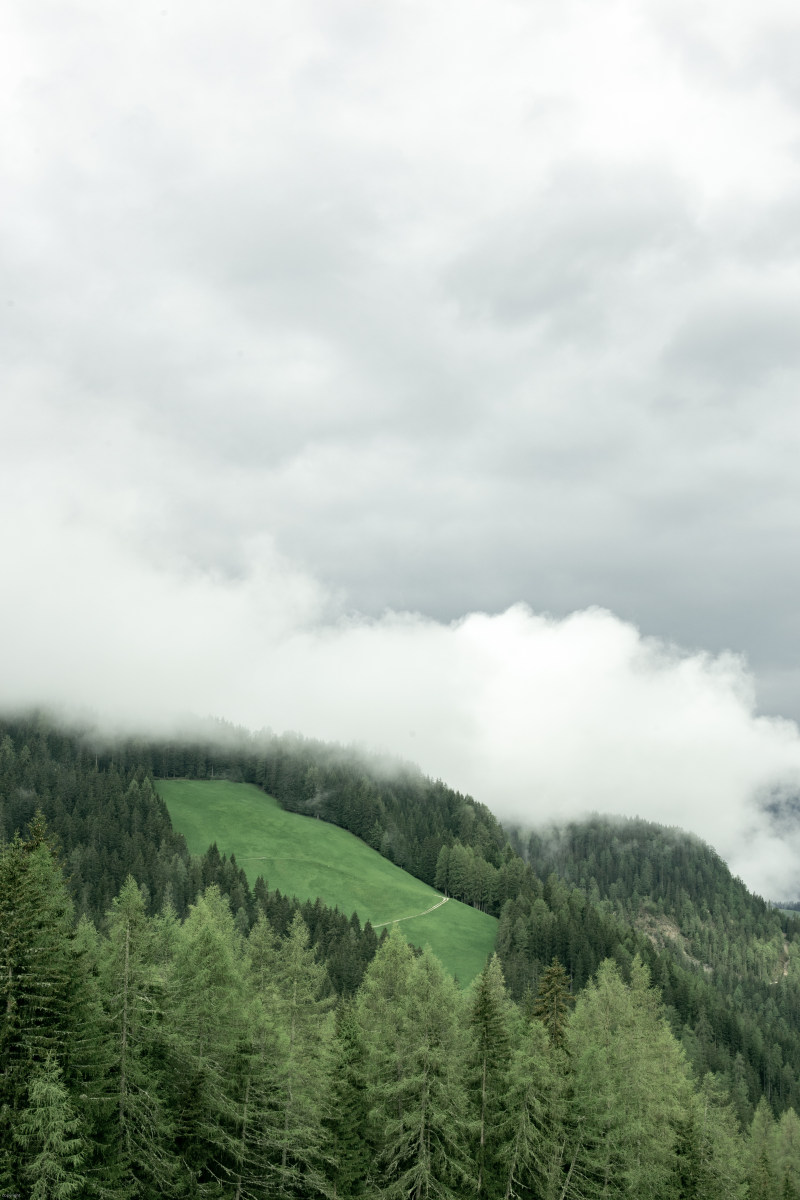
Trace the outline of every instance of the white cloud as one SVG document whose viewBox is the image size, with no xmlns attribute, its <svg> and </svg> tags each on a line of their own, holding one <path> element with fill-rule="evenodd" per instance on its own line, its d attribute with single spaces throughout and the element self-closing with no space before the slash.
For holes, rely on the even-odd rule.
<svg viewBox="0 0 800 1200">
<path fill-rule="evenodd" d="M 774 829 L 758 798 L 772 789 L 800 784 L 800 736 L 794 724 L 754 716 L 752 680 L 739 657 L 690 654 L 641 634 L 606 610 L 591 609 L 560 620 L 535 614 L 521 604 L 497 615 L 472 614 L 447 625 L 413 613 L 388 613 L 377 619 L 339 616 L 324 590 L 265 543 L 249 546 L 252 569 L 237 580 L 153 564 L 91 527 L 48 520 L 43 529 L 21 521 L 9 550 L 16 567 L 0 600 L 0 625 L 6 632 L 0 702 L 48 702 L 93 709 L 103 722 L 159 727 L 179 714 L 217 715 L 252 728 L 267 726 L 384 750 L 417 761 L 426 772 L 474 795 L 503 818 L 531 824 L 596 810 L 639 816 L 689 829 L 709 840 L 752 887 L 773 897 L 794 892 L 800 833 Z"/>
</svg>

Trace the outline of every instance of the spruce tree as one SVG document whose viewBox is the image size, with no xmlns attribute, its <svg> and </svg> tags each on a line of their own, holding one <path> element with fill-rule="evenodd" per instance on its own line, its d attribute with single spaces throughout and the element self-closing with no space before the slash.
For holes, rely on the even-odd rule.
<svg viewBox="0 0 800 1200">
<path fill-rule="evenodd" d="M 276 1084 L 279 1124 L 278 1133 L 280 1151 L 274 1195 L 282 1197 L 311 1197 L 326 1192 L 323 1121 L 329 1110 L 328 1097 L 332 1024 L 326 1017 L 332 1006 L 326 972 L 309 946 L 308 930 L 300 914 L 296 912 L 287 938 L 279 943 L 276 959 L 275 1017 L 280 1023 L 285 1041 L 285 1055 Z"/>
<path fill-rule="evenodd" d="M 715 1076 L 706 1074 L 697 1090 L 692 1091 L 684 1111 L 675 1121 L 676 1136 L 675 1155 L 675 1184 L 677 1195 L 684 1200 L 743 1200 L 747 1193 L 743 1148 L 736 1117 L 725 1088 Z"/>
<path fill-rule="evenodd" d="M 470 1116 L 465 1081 L 471 1039 L 465 1019 L 464 1002 L 455 982 L 446 976 L 437 959 L 426 949 L 419 959 L 414 959 L 396 925 L 368 970 L 359 1000 L 359 1014 L 369 1050 L 368 1069 L 373 1107 L 373 1133 L 377 1142 L 375 1195 L 384 1200 L 458 1200 L 474 1188 L 475 1173 L 469 1150 L 478 1125 Z"/>
<path fill-rule="evenodd" d="M 537 997 L 533 1007 L 533 1016 L 544 1024 L 553 1045 L 562 1047 L 564 1043 L 566 1025 L 571 1006 L 574 1002 L 574 998 L 570 993 L 569 982 L 565 969 L 555 956 L 550 966 L 543 974 L 539 983 Z"/>
<path fill-rule="evenodd" d="M 749 1187 L 749 1200 L 778 1200 L 779 1192 L 776 1165 L 776 1130 L 774 1117 L 766 1099 L 762 1096 L 757 1106 L 750 1129 L 747 1147 L 747 1172 Z"/>
<path fill-rule="evenodd" d="M 157 962 L 157 934 L 154 922 L 147 916 L 144 895 L 130 875 L 109 911 L 100 967 L 106 1011 L 106 1036 L 111 1057 L 110 1074 L 113 1107 L 107 1135 L 106 1171 L 124 1189 L 133 1188 L 137 1195 L 157 1197 L 170 1193 L 176 1163 L 169 1150 L 173 1132 L 166 1106 L 163 1064 L 164 979 Z"/>
<path fill-rule="evenodd" d="M 503 1174 L 499 1161 L 501 1149 L 501 1130 L 503 1126 L 508 1092 L 511 1055 L 512 1015 L 505 989 L 501 965 L 496 955 L 492 955 L 477 980 L 471 1002 L 470 1025 L 474 1039 L 471 1054 L 471 1081 L 478 1122 L 477 1141 L 474 1151 L 476 1177 L 475 1190 L 479 1196 L 493 1196 L 497 1191 Z"/>
<path fill-rule="evenodd" d="M 171 1003 L 167 1006 L 164 1026 L 169 1063 L 170 1101 L 175 1123 L 175 1145 L 183 1170 L 182 1184 L 193 1197 L 218 1197 L 226 1187 L 234 1189 L 238 1175 L 237 1140 L 241 1110 L 241 1081 L 246 1075 L 245 1062 L 251 1040 L 249 986 L 242 941 L 235 927 L 229 904 L 214 884 L 193 905 L 179 933 L 170 977 Z"/>
<path fill-rule="evenodd" d="M 237 1171 L 234 1200 L 267 1195 L 284 1200 L 295 1197 L 311 1197 L 326 1193 L 326 1168 L 332 1164 L 332 1154 L 326 1140 L 324 1124 L 329 1114 L 331 1010 L 327 973 L 310 948 L 308 931 L 300 913 L 296 913 L 286 939 L 278 939 L 262 911 L 250 932 L 246 947 L 250 999 L 247 1043 L 243 1054 L 236 1133 L 233 1145 Z"/>
<path fill-rule="evenodd" d="M 29 837 L 24 841 L 18 837 L 0 849 L 0 1070 L 0 1187 L 7 1191 L 20 1190 L 19 1156 L 10 1132 L 18 1125 L 19 1114 L 28 1107 L 30 1074 L 43 1066 L 51 1054 L 69 1089 L 70 1081 L 80 1077 L 80 1067 L 72 1061 L 74 1053 L 82 1046 L 83 1002 L 84 994 L 81 959 L 75 948 L 71 906 L 64 879 L 40 812 L 31 824 Z"/>
<path fill-rule="evenodd" d="M 774 1139 L 774 1158 L 777 1176 L 782 1182 L 783 1195 L 797 1196 L 800 1200 L 800 1121 L 793 1108 L 788 1108 L 780 1117 Z"/>
<path fill-rule="evenodd" d="M 372 1150 L 367 1135 L 369 1124 L 370 1098 L 366 1070 L 366 1050 L 353 1001 L 341 1001 L 336 1011 L 336 1021 L 331 1060 L 332 1069 L 329 1113 L 325 1121 L 329 1158 L 328 1177 L 333 1186 L 334 1196 L 345 1200 L 365 1195 L 372 1161 Z"/>
<path fill-rule="evenodd" d="M 649 986 L 649 973 L 637 958 L 633 960 L 631 986 L 627 988 L 614 961 L 605 960 L 595 979 L 579 997 L 567 1032 L 566 1047 L 572 1059 L 573 1115 L 581 1134 L 575 1153 L 567 1197 L 615 1195 L 640 1198 L 666 1196 L 673 1177 L 677 1125 L 689 1102 L 691 1086 L 683 1053 L 662 1016 L 658 994 Z"/>
<path fill-rule="evenodd" d="M 51 1051 L 46 1054 L 44 1061 L 35 1064 L 27 1089 L 27 1105 L 16 1117 L 13 1134 L 20 1160 L 21 1176 L 27 1185 L 29 1200 L 68 1200 L 86 1195 L 87 1179 L 81 1170 L 87 1155 L 86 1141 L 82 1135 L 82 1124 L 72 1106 L 55 1054 Z"/>
</svg>

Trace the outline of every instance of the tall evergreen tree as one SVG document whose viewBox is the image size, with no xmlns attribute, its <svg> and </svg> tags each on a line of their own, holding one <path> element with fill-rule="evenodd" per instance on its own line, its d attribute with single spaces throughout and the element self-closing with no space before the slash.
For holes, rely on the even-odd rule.
<svg viewBox="0 0 800 1200">
<path fill-rule="evenodd" d="M 747 1193 L 743 1148 L 736 1117 L 724 1087 L 714 1076 L 707 1074 L 703 1079 L 698 1090 L 692 1092 L 685 1110 L 676 1120 L 675 1173 L 675 1189 L 680 1200 L 743 1200 Z"/>
<path fill-rule="evenodd" d="M 171 1104 L 176 1126 L 175 1144 L 183 1166 L 182 1185 L 189 1197 L 219 1197 L 234 1187 L 238 1176 L 237 1137 L 241 1109 L 239 1091 L 245 1073 L 244 1060 L 251 1040 L 249 992 L 243 947 L 227 902 L 214 884 L 196 901 L 179 933 L 170 983 L 171 993 L 165 1026 L 170 1064 Z"/>
<path fill-rule="evenodd" d="M 236 1132 L 232 1145 L 236 1166 L 234 1200 L 267 1195 L 278 1198 L 311 1197 L 325 1193 L 325 1168 L 328 1160 L 323 1125 L 328 1113 L 330 1027 L 327 1015 L 331 1005 L 326 971 L 309 947 L 309 934 L 301 915 L 296 912 L 286 938 L 277 938 L 262 910 L 249 933 L 246 952 L 251 999 L 247 1041 L 243 1046 Z"/>
<path fill-rule="evenodd" d="M 552 1045 L 543 1024 L 534 1021 L 524 1029 L 515 1046 L 510 1066 L 505 1116 L 503 1122 L 499 1158 L 502 1169 L 502 1188 L 495 1193 L 505 1200 L 557 1200 L 563 1193 L 563 1168 L 567 1155 L 567 1135 L 564 1110 L 565 1090 L 563 1053 Z"/>
<path fill-rule="evenodd" d="M 543 974 L 539 983 L 537 997 L 533 1007 L 533 1016 L 543 1023 L 553 1044 L 560 1047 L 564 1044 L 566 1025 L 571 1006 L 574 1002 L 574 997 L 570 994 L 569 981 L 565 970 L 557 958 L 553 958 L 551 965 Z"/>
<path fill-rule="evenodd" d="M 503 1129 L 509 1082 L 509 1069 L 511 1060 L 512 1012 L 506 993 L 500 962 L 496 955 L 492 955 L 477 980 L 470 1006 L 470 1025 L 474 1039 L 471 1054 L 471 1080 L 478 1120 L 477 1143 L 474 1150 L 476 1176 L 475 1191 L 480 1196 L 492 1196 L 497 1194 L 502 1178 L 500 1156 L 502 1147 L 501 1133 Z"/>
<path fill-rule="evenodd" d="M 675 1147 L 675 1129 L 689 1102 L 691 1087 L 683 1053 L 661 1015 L 658 996 L 650 986 L 648 970 L 637 960 L 633 961 L 631 987 L 626 986 L 615 963 L 608 960 L 599 968 L 596 981 L 581 994 L 570 1022 L 566 1044 L 572 1059 L 574 1096 L 573 1113 L 581 1132 L 567 1196 L 576 1200 L 592 1197 L 666 1198 L 672 1183 Z"/>
<path fill-rule="evenodd" d="M 276 1015 L 282 1026 L 286 1042 L 286 1054 L 278 1084 L 280 1123 L 280 1154 L 275 1195 L 283 1197 L 312 1197 L 325 1192 L 325 1144 L 323 1121 L 329 1110 L 328 1089 L 332 1024 L 326 1017 L 332 1006 L 326 972 L 309 946 L 309 934 L 301 915 L 296 912 L 287 938 L 279 943 L 276 960 Z"/>
<path fill-rule="evenodd" d="M 465 1021 L 464 1002 L 456 986 L 427 949 L 416 961 L 404 945 L 404 938 L 396 925 L 365 976 L 359 1011 L 370 1051 L 368 1066 L 373 1108 L 373 1127 L 377 1136 L 377 1166 L 376 1195 L 383 1200 L 457 1200 L 474 1187 L 475 1177 L 469 1150 L 476 1126 L 469 1116 L 468 1099 L 464 1082 L 470 1050 L 470 1037 Z"/>
<path fill-rule="evenodd" d="M 10 1132 L 18 1126 L 19 1114 L 29 1106 L 29 1076 L 53 1057 L 53 1072 L 64 1071 L 68 1083 L 78 1075 L 78 1066 L 73 1064 L 72 1053 L 81 1042 L 83 984 L 80 959 L 75 951 L 72 906 L 54 849 L 48 841 L 44 819 L 38 813 L 24 842 L 19 836 L 0 850 L 0 1063 L 4 1064 L 0 1076 L 0 1186 L 9 1192 L 22 1188 L 18 1151 Z"/>
<path fill-rule="evenodd" d="M 110 1177 L 118 1180 L 120 1188 L 142 1197 L 160 1197 L 170 1193 L 176 1166 L 169 1149 L 174 1130 L 166 1107 L 163 1063 L 164 979 L 158 963 L 155 923 L 147 916 L 145 897 L 130 875 L 109 912 L 101 962 L 101 975 L 106 1008 L 106 1034 L 111 1057 L 110 1072 L 113 1094 L 113 1114 L 109 1124 L 106 1169 Z"/>
<path fill-rule="evenodd" d="M 779 1188 L 776 1170 L 775 1139 L 776 1131 L 774 1117 L 766 1099 L 762 1097 L 755 1111 L 749 1134 L 747 1150 L 747 1172 L 749 1187 L 749 1200 L 779 1200 Z"/>
<path fill-rule="evenodd" d="M 366 1194 L 372 1161 L 372 1148 L 368 1139 L 370 1100 L 366 1069 L 366 1050 L 353 1001 L 341 1001 L 337 1009 L 335 1034 L 332 1046 L 330 1108 L 325 1122 L 329 1157 L 328 1177 L 333 1186 L 334 1196 L 343 1200 L 354 1199 Z"/>
<path fill-rule="evenodd" d="M 35 1063 L 27 1089 L 27 1107 L 17 1114 L 13 1134 L 20 1159 L 20 1173 L 27 1186 L 30 1200 L 70 1200 L 87 1195 L 87 1177 L 81 1170 L 87 1155 L 87 1145 L 82 1133 L 82 1123 L 74 1111 L 54 1053 L 50 1050 L 43 1061 Z"/>
<path fill-rule="evenodd" d="M 782 1114 L 777 1126 L 774 1139 L 774 1159 L 777 1177 L 781 1181 L 782 1198 L 787 1195 L 800 1200 L 800 1120 L 792 1107 Z"/>
</svg>

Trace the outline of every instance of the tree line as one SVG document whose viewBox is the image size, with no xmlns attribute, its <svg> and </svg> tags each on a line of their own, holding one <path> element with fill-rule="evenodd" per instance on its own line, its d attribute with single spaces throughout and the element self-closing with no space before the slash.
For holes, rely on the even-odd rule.
<svg viewBox="0 0 800 1200">
<path fill-rule="evenodd" d="M 130 872 L 142 888 L 148 917 L 171 907 L 182 921 L 199 895 L 214 883 L 228 899 L 238 931 L 245 938 L 262 910 L 282 937 L 299 910 L 337 996 L 354 995 L 379 943 L 373 930 L 350 915 L 269 891 L 263 879 L 250 888 L 244 872 L 212 846 L 203 857 L 190 856 L 158 793 L 158 778 L 173 775 L 244 780 L 271 791 L 284 806 L 341 823 L 427 883 L 499 917 L 497 949 L 509 994 L 518 1005 L 528 1004 L 555 955 L 566 967 L 574 995 L 582 991 L 606 958 L 613 958 L 627 983 L 637 954 L 661 992 L 670 1026 L 699 1077 L 710 1071 L 724 1082 L 741 1124 L 748 1125 L 763 1095 L 776 1117 L 800 1102 L 800 922 L 751 895 L 710 848 L 678 831 L 640 822 L 595 819 L 543 833 L 506 835 L 485 806 L 410 767 L 294 736 L 253 734 L 214 722 L 205 738 L 103 741 L 89 729 L 63 730 L 42 714 L 0 719 L 0 837 L 13 838 L 41 808 L 62 849 L 74 911 L 99 927 Z"/>
<path fill-rule="evenodd" d="M 25 838 L 15 837 L 0 852 L 0 1191 L 38 1200 L 74 1197 L 264 1200 L 268 1197 L 487 1200 L 584 1200 L 622 1196 L 646 1200 L 796 1200 L 800 1195 L 800 1122 L 791 1107 L 777 1121 L 763 1099 L 745 1130 L 714 1072 L 698 1079 L 670 1026 L 646 965 L 635 955 L 626 979 L 618 963 L 608 958 L 576 999 L 563 966 L 551 962 L 528 1004 L 513 1003 L 495 955 L 467 994 L 463 993 L 428 951 L 414 952 L 397 926 L 379 945 L 353 995 L 337 998 L 299 910 L 282 937 L 260 907 L 246 933 L 215 882 L 198 894 L 181 922 L 169 901 L 152 913 L 144 890 L 129 876 L 98 927 L 85 916 L 75 925 L 68 886 L 42 817 L 36 816 Z"/>
</svg>

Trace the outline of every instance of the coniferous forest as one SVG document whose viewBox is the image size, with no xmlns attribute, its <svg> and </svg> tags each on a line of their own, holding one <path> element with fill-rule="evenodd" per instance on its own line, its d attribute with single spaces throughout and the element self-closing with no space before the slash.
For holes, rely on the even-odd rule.
<svg viewBox="0 0 800 1200">
<path fill-rule="evenodd" d="M 40 713 L 0 724 L 0 1193 L 28 1197 L 236 1197 L 484 1197 L 560 1200 L 607 1197 L 779 1200 L 800 1196 L 800 922 L 750 894 L 708 847 L 672 829 L 600 818 L 543 833 L 504 832 L 486 807 L 414 771 L 306 740 L 222 729 L 204 740 L 99 742 L 88 729 L 61 730 Z M 411 948 L 397 929 L 380 937 L 356 916 L 282 895 L 260 879 L 252 889 L 236 863 L 213 846 L 201 857 L 190 856 L 158 794 L 158 778 L 213 776 L 256 782 L 286 807 L 341 824 L 424 881 L 500 917 L 496 952 L 470 989 L 461 989 L 428 951 Z"/>
</svg>

